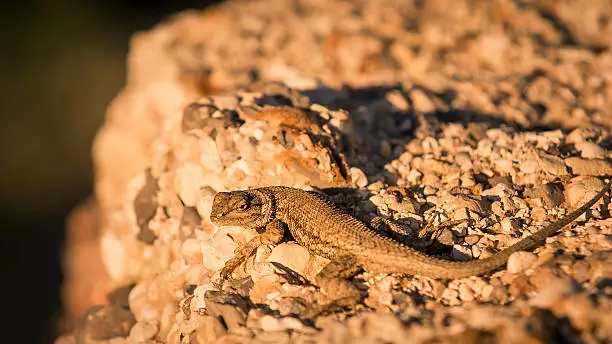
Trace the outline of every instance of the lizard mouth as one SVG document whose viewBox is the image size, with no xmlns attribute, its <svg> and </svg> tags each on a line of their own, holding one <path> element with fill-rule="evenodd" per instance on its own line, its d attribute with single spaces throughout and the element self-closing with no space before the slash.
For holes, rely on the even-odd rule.
<svg viewBox="0 0 612 344">
<path fill-rule="evenodd" d="M 210 221 L 213 223 L 217 222 L 226 214 L 220 213 L 218 214 L 211 214 L 210 217 Z"/>
</svg>

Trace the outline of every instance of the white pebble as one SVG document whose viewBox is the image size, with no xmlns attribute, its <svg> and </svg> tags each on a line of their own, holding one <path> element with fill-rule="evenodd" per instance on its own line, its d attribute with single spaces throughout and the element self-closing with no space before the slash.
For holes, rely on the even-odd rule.
<svg viewBox="0 0 612 344">
<path fill-rule="evenodd" d="M 536 262 L 538 258 L 536 254 L 530 252 L 524 251 L 520 251 L 512 254 L 509 258 L 507 264 L 507 272 L 515 274 L 520 273 L 533 266 Z"/>
</svg>

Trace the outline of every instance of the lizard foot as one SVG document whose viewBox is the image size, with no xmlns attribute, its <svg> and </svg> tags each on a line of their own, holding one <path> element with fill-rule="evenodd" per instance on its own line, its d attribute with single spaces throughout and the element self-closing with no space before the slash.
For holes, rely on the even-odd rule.
<svg viewBox="0 0 612 344">
<path fill-rule="evenodd" d="M 422 251 L 430 247 L 445 228 L 452 227 L 467 221 L 468 220 L 450 220 L 438 225 L 433 225 L 433 221 L 427 222 L 425 226 L 420 230 L 418 234 L 411 233 L 411 230 L 396 222 L 380 216 L 377 216 L 371 220 L 370 225 L 374 230 L 383 235 L 417 250 Z"/>
<path fill-rule="evenodd" d="M 429 247 L 437 239 L 444 229 L 455 226 L 459 224 L 464 223 L 468 221 L 467 219 L 455 220 L 448 220 L 438 225 L 433 224 L 434 219 L 432 217 L 420 231 L 418 235 L 419 238 L 429 238 L 424 241 L 430 242 L 425 248 Z"/>
<path fill-rule="evenodd" d="M 231 276 L 234 270 L 243 262 L 254 253 L 257 248 L 264 245 L 275 244 L 280 242 L 284 233 L 284 226 L 279 220 L 274 220 L 266 225 L 263 233 L 255 236 L 250 241 L 236 249 L 233 257 L 227 261 L 221 271 L 219 280 L 213 282 L 213 285 L 219 289 L 221 289 L 225 281 L 231 281 Z"/>
<path fill-rule="evenodd" d="M 338 299 L 334 300 L 328 303 L 320 304 L 311 304 L 303 311 L 299 315 L 302 319 L 314 322 L 315 318 L 321 315 L 330 314 L 336 313 L 353 309 L 356 307 L 360 300 L 353 297 L 345 297 Z"/>
<path fill-rule="evenodd" d="M 300 315 L 302 318 L 311 320 L 323 313 L 332 313 L 351 308 L 358 304 L 362 298 L 361 291 L 347 279 L 352 277 L 361 270 L 359 266 L 355 264 L 354 256 L 348 255 L 338 257 L 324 267 L 315 278 L 315 284 L 327 293 L 327 297 L 330 301 L 326 303 L 309 305 Z"/>
<path fill-rule="evenodd" d="M 370 225 L 375 231 L 396 241 L 418 250 L 422 250 L 430 246 L 433 242 L 433 240 L 420 237 L 414 233 L 408 228 L 404 228 L 404 226 L 392 220 L 379 216 L 377 216 L 371 220 Z"/>
<path fill-rule="evenodd" d="M 226 283 L 228 283 L 230 284 L 234 282 L 236 280 L 230 277 L 223 278 L 219 277 L 218 279 L 212 281 L 211 283 L 215 289 L 221 291 Z"/>
</svg>

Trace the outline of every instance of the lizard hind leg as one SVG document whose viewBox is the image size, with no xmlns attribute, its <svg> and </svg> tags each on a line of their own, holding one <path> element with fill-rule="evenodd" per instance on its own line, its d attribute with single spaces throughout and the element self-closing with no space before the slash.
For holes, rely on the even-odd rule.
<svg viewBox="0 0 612 344">
<path fill-rule="evenodd" d="M 277 244 L 282 240 L 284 233 L 284 225 L 280 220 L 276 219 L 267 224 L 263 233 L 257 235 L 250 240 L 245 244 L 237 248 L 233 257 L 227 261 L 220 273 L 220 277 L 218 281 L 214 283 L 220 290 L 224 283 L 229 280 L 233 271 L 243 262 L 254 253 L 257 248 L 264 245 Z"/>
<path fill-rule="evenodd" d="M 467 221 L 465 220 L 450 220 L 438 225 L 433 225 L 433 219 L 426 223 L 426 224 L 417 235 L 417 233 L 405 234 L 411 230 L 404 229 L 404 226 L 392 220 L 379 216 L 377 216 L 371 220 L 370 225 L 375 231 L 382 235 L 387 236 L 403 244 L 420 251 L 423 251 L 429 248 L 434 242 L 445 228 L 452 227 Z M 385 230 L 385 226 L 390 230 Z"/>
<path fill-rule="evenodd" d="M 390 237 L 392 239 L 403 244 L 418 250 L 423 250 L 429 247 L 433 243 L 435 236 L 428 239 L 419 237 L 416 233 L 413 233 L 409 230 L 405 230 L 403 225 L 389 219 L 379 216 L 377 216 L 370 221 L 370 225 L 375 231 L 384 236 Z M 387 231 L 385 227 L 389 228 Z"/>
<path fill-rule="evenodd" d="M 332 301 L 322 304 L 311 304 L 302 314 L 302 318 L 311 319 L 324 312 L 335 312 L 343 309 L 352 308 L 360 302 L 362 297 L 361 293 L 348 279 L 356 275 L 362 269 L 356 264 L 354 256 L 347 255 L 334 259 L 329 263 L 319 272 L 315 278 L 315 284 L 326 292 L 328 298 Z"/>
</svg>

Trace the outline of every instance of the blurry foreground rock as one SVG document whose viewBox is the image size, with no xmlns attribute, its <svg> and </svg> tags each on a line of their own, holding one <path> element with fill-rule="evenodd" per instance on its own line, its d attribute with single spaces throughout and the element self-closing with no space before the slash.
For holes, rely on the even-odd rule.
<svg viewBox="0 0 612 344">
<path fill-rule="evenodd" d="M 82 315 L 90 306 L 107 302 L 106 295 L 111 288 L 108 275 L 102 263 L 100 252 L 100 230 L 98 206 L 93 199 L 88 199 L 68 216 L 66 238 L 64 245 L 63 265 L 64 283 L 62 287 L 63 311 L 63 318 L 62 329 L 70 329 L 76 318 Z"/>
<path fill-rule="evenodd" d="M 326 294 L 309 283 L 326 262 L 293 242 L 262 248 L 233 274 L 237 282 L 220 292 L 211 283 L 237 246 L 257 233 L 233 227 L 214 228 L 208 218 L 214 192 L 269 185 L 284 185 L 325 191 L 334 202 L 365 222 L 378 214 L 401 222 L 407 232 L 387 234 L 397 240 L 427 238 L 429 225 L 451 220 L 466 220 L 463 224 L 443 230 L 426 253 L 455 261 L 486 258 L 591 198 L 612 174 L 610 126 L 612 122 L 612 53 L 609 49 L 610 20 L 602 20 L 594 27 L 568 17 L 569 3 L 499 1 L 485 4 L 458 1 L 452 8 L 437 0 L 423 3 L 306 1 L 234 1 L 207 11 L 184 13 L 133 39 L 127 86 L 112 104 L 94 146 L 100 236 L 68 242 L 66 308 L 79 311 L 83 302 L 108 303 L 86 311 L 72 333 L 58 339 L 58 343 L 356 342 L 458 342 L 541 343 L 559 341 L 597 343 L 611 340 L 612 224 L 608 197 L 587 213 L 578 225 L 548 239 L 540 250 L 513 254 L 506 269 L 490 275 L 443 282 L 415 276 L 359 274 L 353 281 L 366 295 L 361 309 L 305 320 L 299 316 L 309 303 L 325 300 Z M 592 2 L 589 15 L 611 19 L 605 3 Z M 91 291 L 79 304 L 83 290 Z"/>
</svg>

